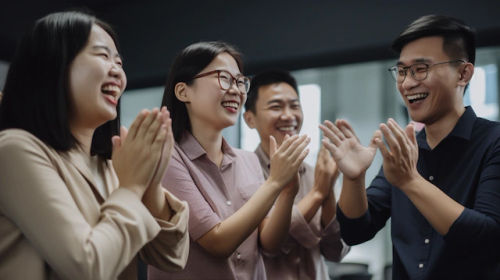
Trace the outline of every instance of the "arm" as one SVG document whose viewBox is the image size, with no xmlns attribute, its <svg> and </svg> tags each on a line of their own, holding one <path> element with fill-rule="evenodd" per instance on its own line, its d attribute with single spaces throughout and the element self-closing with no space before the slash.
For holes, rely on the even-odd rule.
<svg viewBox="0 0 500 280">
<path fill-rule="evenodd" d="M 241 208 L 228 218 L 217 225 L 212 229 L 197 240 L 200 245 L 213 255 L 226 257 L 233 253 L 234 251 L 262 221 L 266 215 L 283 188 L 292 178 L 297 172 L 298 168 L 307 154 L 306 147 L 310 140 L 305 136 L 292 136 L 284 141 L 271 158 L 271 172 L 269 177 L 265 182 L 249 200 Z M 271 230 L 266 232 L 264 236 L 260 235 L 261 243 L 267 251 L 273 251 L 279 248 L 281 242 L 289 228 L 283 228 L 290 222 L 284 218 L 280 222 L 286 225 L 274 226 Z M 284 207 L 291 206 L 284 196 Z M 271 142 L 275 142 L 273 137 Z"/>
<path fill-rule="evenodd" d="M 349 218 L 358 218 L 365 214 L 368 209 L 368 205 L 365 187 L 365 172 L 372 162 L 376 152 L 376 146 L 374 140 L 380 138 L 380 131 L 375 133 L 369 146 L 365 147 L 361 145 L 352 128 L 345 120 L 337 120 L 335 125 L 329 121 L 325 121 L 325 124 L 320 127 L 327 139 L 323 139 L 323 144 L 332 154 L 337 164 L 339 169 L 343 174 L 343 185 L 341 194 L 338 203 L 344 215 Z"/>
<path fill-rule="evenodd" d="M 189 251 L 189 234 L 188 230 L 189 210 L 187 203 L 185 201 L 181 201 L 172 194 L 166 190 L 162 191 L 161 196 L 171 208 L 171 215 L 169 220 L 156 218 L 157 223 L 160 225 L 161 229 L 158 235 L 150 242 L 146 244 L 140 252 L 142 259 L 147 263 L 155 266 L 165 271 L 175 271 L 183 269 L 187 262 Z"/>
<path fill-rule="evenodd" d="M 93 198 L 89 185 L 84 181 L 72 181 L 78 185 L 68 185 L 59 172 L 66 168 L 54 164 L 63 164 L 52 158 L 58 157 L 53 150 L 49 150 L 39 141 L 35 141 L 24 136 L 0 139 L 0 192 L 0 211 L 14 223 L 47 264 L 62 278 L 73 279 L 109 279 L 116 278 L 132 259 L 141 247 L 155 236 L 159 229 L 156 223 L 142 203 L 136 193 L 125 188 L 119 188 L 113 192 L 99 209 L 97 202 L 85 201 L 86 194 Z M 79 207 L 81 203 L 93 211 L 100 211 L 99 221 L 89 222 L 88 209 L 84 217 Z"/>
</svg>

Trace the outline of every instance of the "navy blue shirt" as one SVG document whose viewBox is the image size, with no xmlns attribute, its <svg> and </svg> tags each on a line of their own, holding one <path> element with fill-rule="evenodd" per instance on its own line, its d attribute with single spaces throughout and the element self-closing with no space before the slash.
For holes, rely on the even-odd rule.
<svg viewBox="0 0 500 280">
<path fill-rule="evenodd" d="M 452 131 L 432 150 L 427 143 L 424 129 L 417 136 L 419 155 L 417 166 L 418 172 L 427 180 L 439 188 L 450 197 L 466 208 L 453 224 L 445 236 L 440 235 L 417 209 L 403 192 L 389 183 L 384 176 L 382 168 L 367 190 L 369 209 L 361 218 L 347 219 L 339 207 L 337 212 L 343 238 L 348 245 L 355 245 L 371 239 L 385 224 L 391 217 L 391 232 L 393 247 L 393 279 L 500 279 L 500 123 L 478 118 L 471 107 L 467 107 Z"/>
</svg>

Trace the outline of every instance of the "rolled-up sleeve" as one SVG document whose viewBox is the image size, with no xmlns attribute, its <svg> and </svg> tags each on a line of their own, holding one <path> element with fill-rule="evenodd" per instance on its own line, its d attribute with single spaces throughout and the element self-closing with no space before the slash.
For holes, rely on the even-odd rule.
<svg viewBox="0 0 500 280">
<path fill-rule="evenodd" d="M 187 203 L 178 199 L 166 190 L 164 190 L 165 199 L 170 206 L 172 213 L 171 219 L 167 221 L 156 218 L 156 220 L 160 226 L 161 230 L 154 240 L 147 244 L 141 251 L 141 256 L 146 262 L 159 268 L 165 271 L 175 271 L 183 269 L 186 264 L 189 252 L 189 236 L 188 229 L 189 211 Z"/>
</svg>

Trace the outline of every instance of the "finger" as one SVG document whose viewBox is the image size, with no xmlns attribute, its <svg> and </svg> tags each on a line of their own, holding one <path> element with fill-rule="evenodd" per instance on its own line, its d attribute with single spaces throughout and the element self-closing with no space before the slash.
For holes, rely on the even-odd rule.
<svg viewBox="0 0 500 280">
<path fill-rule="evenodd" d="M 381 141 L 382 141 L 382 132 L 380 130 L 376 130 L 373 135 L 369 145 L 370 147 L 377 148 L 377 145 L 375 140 L 378 139 Z"/>
<path fill-rule="evenodd" d="M 328 126 L 321 124 L 320 123 L 319 128 L 323 131 L 323 135 L 329 139 L 334 145 L 338 146 L 341 144 L 341 140 L 340 139 Z"/>
<path fill-rule="evenodd" d="M 359 139 L 355 133 L 354 130 L 347 120 L 341 119 L 340 119 L 336 121 L 338 127 L 340 127 L 345 136 L 348 138 L 354 137 L 359 142 L 360 142 Z"/>
<path fill-rule="evenodd" d="M 151 124 L 148 129 L 145 136 L 145 140 L 147 144 L 154 142 L 159 132 L 160 128 L 163 124 L 164 120 L 164 118 L 161 113 L 158 113 L 156 117 Z"/>
<path fill-rule="evenodd" d="M 121 126 L 120 129 L 120 138 L 122 139 L 126 139 L 128 135 L 128 131 L 126 127 L 125 126 Z"/>
<path fill-rule="evenodd" d="M 294 161 L 292 164 L 295 168 L 298 168 L 303 161 L 307 156 L 309 152 L 309 149 L 304 149 Z"/>
<path fill-rule="evenodd" d="M 336 153 L 338 150 L 337 146 L 331 143 L 327 138 L 323 138 L 322 141 L 322 143 L 324 146 L 332 155 Z"/>
<path fill-rule="evenodd" d="M 288 150 L 290 146 L 294 143 L 300 138 L 303 136 L 295 135 L 291 136 L 286 135 L 283 141 L 280 145 L 276 147 L 276 152 L 282 152 Z M 305 138 L 304 136 L 303 138 Z"/>
<path fill-rule="evenodd" d="M 276 148 L 277 144 L 275 139 L 274 136 L 270 135 L 269 139 L 270 141 L 269 140 L 270 145 L 269 149 L 270 153 L 270 157 L 271 157 L 275 154 L 276 150 Z"/>
<path fill-rule="evenodd" d="M 149 128 L 154 121 L 155 121 L 157 117 L 159 112 L 158 108 L 154 108 L 147 116 L 139 127 L 137 132 L 136 137 L 140 136 L 144 137 L 149 130 Z"/>
<path fill-rule="evenodd" d="M 344 140 L 346 138 L 344 134 L 342 132 L 338 127 L 337 125 L 327 120 L 324 123 L 340 140 Z M 337 124 L 339 120 L 337 120 L 336 122 Z"/>
<path fill-rule="evenodd" d="M 417 142 L 416 138 L 415 127 L 413 124 L 408 124 L 410 125 L 407 125 L 405 132 L 413 146 L 417 146 Z"/>
<path fill-rule="evenodd" d="M 146 117 L 149 113 L 149 111 L 145 109 L 139 113 L 134 121 L 131 125 L 129 130 L 131 139 L 134 139 L 136 136 L 138 129 Z M 122 138 L 125 140 L 126 140 L 126 138 Z"/>
<path fill-rule="evenodd" d="M 390 149 L 391 152 L 393 153 L 400 154 L 401 150 L 401 148 L 399 144 L 393 135 L 391 131 L 386 124 L 381 124 L 380 127 L 381 130 L 385 140 Z"/>
<path fill-rule="evenodd" d="M 409 144 L 409 139 L 407 139 L 405 131 L 391 118 L 390 117 L 387 124 L 392 133 L 401 146 L 401 147 L 405 146 Z"/>
<path fill-rule="evenodd" d="M 310 141 L 310 139 L 307 135 L 303 135 L 297 138 L 293 138 L 293 142 L 292 140 L 290 144 L 287 148 L 282 150 L 280 146 L 280 151 L 282 151 L 289 156 L 294 159 L 299 155 L 301 151 L 303 151 L 307 145 Z"/>
<path fill-rule="evenodd" d="M 111 140 L 112 142 L 112 153 L 113 153 L 118 150 L 121 146 L 121 140 L 120 136 L 113 136 Z"/>
<path fill-rule="evenodd" d="M 374 142 L 377 146 L 381 152 L 382 155 L 384 159 L 389 160 L 392 156 L 390 152 L 385 145 L 382 140 L 383 139 L 377 138 L 376 139 L 375 137 Z"/>
</svg>

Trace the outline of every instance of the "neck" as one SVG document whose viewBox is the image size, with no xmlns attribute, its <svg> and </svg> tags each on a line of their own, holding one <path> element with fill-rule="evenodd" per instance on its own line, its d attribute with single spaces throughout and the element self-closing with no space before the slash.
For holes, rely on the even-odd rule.
<svg viewBox="0 0 500 280">
<path fill-rule="evenodd" d="M 214 162 L 217 166 L 221 166 L 223 156 L 222 147 L 222 130 L 214 130 L 209 127 L 192 127 L 192 134 L 197 140 L 206 152 L 209 159 Z"/>
<path fill-rule="evenodd" d="M 87 128 L 81 128 L 73 126 L 71 129 L 71 131 L 73 135 L 80 144 L 81 147 L 86 154 L 90 156 L 91 145 L 93 136 L 95 129 Z"/>
<path fill-rule="evenodd" d="M 269 158 L 270 158 L 269 151 L 269 141 L 265 142 L 263 141 L 262 140 L 260 144 L 262 151 L 263 149 L 263 151 L 268 157 Z"/>
<path fill-rule="evenodd" d="M 432 150 L 434 148 L 453 130 L 453 129 L 458 121 L 465 111 L 465 108 L 462 106 L 459 110 L 455 110 L 436 121 L 429 124 L 425 124 L 426 138 L 427 142 Z"/>
</svg>

